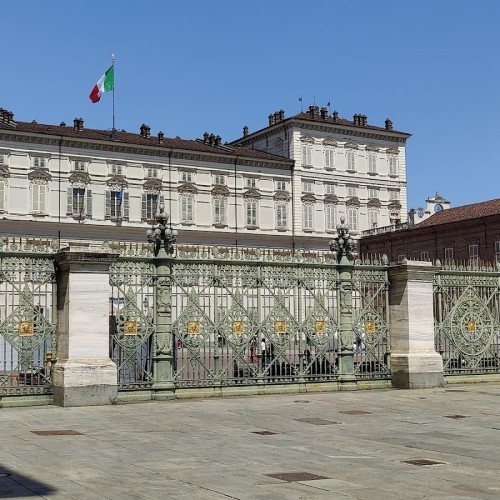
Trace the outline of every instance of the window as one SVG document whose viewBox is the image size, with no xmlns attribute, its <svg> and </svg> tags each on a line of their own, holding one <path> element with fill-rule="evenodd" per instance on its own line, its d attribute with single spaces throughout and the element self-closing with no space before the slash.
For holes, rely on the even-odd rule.
<svg viewBox="0 0 500 500">
<path fill-rule="evenodd" d="M 355 186 L 347 186 L 347 196 L 350 197 L 356 197 L 357 195 L 357 187 Z"/>
<path fill-rule="evenodd" d="M 122 219 L 120 218 L 128 219 L 129 215 L 129 193 L 122 190 L 119 191 L 115 190 L 110 191 L 106 191 L 106 208 L 105 213 L 107 219 Z"/>
<path fill-rule="evenodd" d="M 313 181 L 307 180 L 303 180 L 302 184 L 302 188 L 303 192 L 308 192 L 306 193 L 313 192 Z"/>
<path fill-rule="evenodd" d="M 377 188 L 368 188 L 368 198 L 371 199 L 378 199 L 379 197 L 379 189 Z"/>
<path fill-rule="evenodd" d="M 429 261 L 429 253 L 427 251 L 423 251 L 421 252 L 420 253 L 420 260 L 423 261 Z"/>
<path fill-rule="evenodd" d="M 164 197 L 160 195 L 152 193 L 142 193 L 142 199 L 141 216 L 142 220 L 152 220 L 158 210 L 159 204 L 164 203 Z"/>
<path fill-rule="evenodd" d="M 253 227 L 257 226 L 257 201 L 255 200 L 247 200 L 246 203 L 246 225 L 249 226 L 253 226 Z"/>
<path fill-rule="evenodd" d="M 213 199 L 214 215 L 214 224 L 219 225 L 226 225 L 226 201 L 225 197 L 217 197 Z"/>
<path fill-rule="evenodd" d="M 148 167 L 145 169 L 145 173 L 147 178 L 157 178 L 158 176 L 158 168 L 154 167 Z"/>
<path fill-rule="evenodd" d="M 32 212 L 39 213 L 46 213 L 46 204 L 47 184 L 41 183 L 31 183 L 31 190 Z"/>
<path fill-rule="evenodd" d="M 87 168 L 86 162 L 81 160 L 77 160 L 73 161 L 73 170 L 76 171 L 85 172 Z"/>
<path fill-rule="evenodd" d="M 308 231 L 313 230 L 313 224 L 314 204 L 312 203 L 304 203 L 303 206 L 303 229 Z"/>
<path fill-rule="evenodd" d="M 276 180 L 276 190 L 286 191 L 286 181 L 282 180 L 278 180 L 277 182 Z"/>
<path fill-rule="evenodd" d="M 193 181 L 193 173 L 189 171 L 181 171 L 180 174 L 180 178 L 181 182 L 188 183 L 192 183 Z"/>
<path fill-rule="evenodd" d="M 111 171 L 112 175 L 123 175 L 124 173 L 124 165 L 118 164 L 112 164 L 111 167 Z"/>
<path fill-rule="evenodd" d="M 372 174 L 376 174 L 377 172 L 377 158 L 375 154 L 369 154 L 368 159 L 368 172 Z"/>
<path fill-rule="evenodd" d="M 226 177 L 225 175 L 217 174 L 214 177 L 214 184 L 217 185 L 226 185 Z"/>
<path fill-rule="evenodd" d="M 47 159 L 44 157 L 33 157 L 33 167 L 36 168 L 46 168 L 47 163 Z"/>
<path fill-rule="evenodd" d="M 331 195 L 335 194 L 335 185 L 333 184 L 326 184 L 324 185 L 325 189 L 325 194 L 330 195 Z"/>
<path fill-rule="evenodd" d="M 445 248 L 444 252 L 444 256 L 446 261 L 452 261 L 454 258 L 454 249 L 452 248 Z"/>
<path fill-rule="evenodd" d="M 89 218 L 92 213 L 92 190 L 81 187 L 73 187 L 67 189 L 67 215 L 79 218 Z"/>
<path fill-rule="evenodd" d="M 395 201 L 399 200 L 399 191 L 395 190 L 389 190 L 389 200 L 391 201 Z"/>
<path fill-rule="evenodd" d="M 325 205 L 325 226 L 327 231 L 331 231 L 335 230 L 336 226 L 336 207 L 333 203 L 329 203 Z"/>
<path fill-rule="evenodd" d="M 354 231 L 358 229 L 358 209 L 355 207 L 349 207 L 347 210 L 347 222 L 349 229 L 353 230 Z"/>
<path fill-rule="evenodd" d="M 305 166 L 312 166 L 312 146 L 307 145 L 303 145 L 302 148 L 302 165 Z"/>
<path fill-rule="evenodd" d="M 375 209 L 369 209 L 368 213 L 369 225 L 370 228 L 374 228 L 378 227 L 379 213 L 379 211 Z"/>
<path fill-rule="evenodd" d="M 353 151 L 347 151 L 346 154 L 346 158 L 347 170 L 350 171 L 355 171 L 355 152 Z"/>
<path fill-rule="evenodd" d="M 257 186 L 257 179 L 255 178 L 245 178 L 245 187 L 248 188 L 256 188 Z"/>
<path fill-rule="evenodd" d="M 287 205 L 284 203 L 280 203 L 275 206 L 276 223 L 276 228 L 282 230 L 287 228 Z"/>
<path fill-rule="evenodd" d="M 334 168 L 334 149 L 330 148 L 325 148 L 324 154 L 325 158 L 325 167 L 328 168 Z"/>
<path fill-rule="evenodd" d="M 189 194 L 182 194 L 180 197 L 180 219 L 181 223 L 190 224 L 194 222 L 193 211 L 193 196 Z"/>
<path fill-rule="evenodd" d="M 389 175 L 394 176 L 398 175 L 398 161 L 397 157 L 393 156 L 389 156 L 388 158 L 389 166 Z"/>
<path fill-rule="evenodd" d="M 473 245 L 469 245 L 469 258 L 472 260 L 477 260 L 479 256 L 478 249 L 478 245 L 476 244 L 471 244 Z"/>
<path fill-rule="evenodd" d="M 406 255 L 400 254 L 402 255 L 398 255 L 397 260 L 400 263 L 402 263 L 406 261 Z"/>
</svg>

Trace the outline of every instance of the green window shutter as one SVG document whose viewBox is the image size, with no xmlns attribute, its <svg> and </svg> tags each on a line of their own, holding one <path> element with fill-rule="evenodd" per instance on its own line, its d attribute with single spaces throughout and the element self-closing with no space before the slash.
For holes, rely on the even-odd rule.
<svg viewBox="0 0 500 500">
<path fill-rule="evenodd" d="M 111 218 L 111 191 L 107 190 L 105 194 L 106 194 L 105 199 L 105 218 L 107 219 Z"/>
<path fill-rule="evenodd" d="M 72 215 L 73 209 L 73 188 L 68 188 L 67 191 L 67 215 Z"/>
<path fill-rule="evenodd" d="M 91 218 L 92 214 L 92 191 L 89 189 L 87 189 L 86 192 L 86 216 L 89 218 Z"/>
</svg>

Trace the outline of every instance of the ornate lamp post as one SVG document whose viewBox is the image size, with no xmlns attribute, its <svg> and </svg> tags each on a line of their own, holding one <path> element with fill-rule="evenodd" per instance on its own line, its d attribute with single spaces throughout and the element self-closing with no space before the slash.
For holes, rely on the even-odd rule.
<svg viewBox="0 0 500 500">
<path fill-rule="evenodd" d="M 157 400 L 166 400 L 174 397 L 173 371 L 172 339 L 171 288 L 171 264 L 174 251 L 174 245 L 177 239 L 177 231 L 167 226 L 169 216 L 165 211 L 165 206 L 161 203 L 155 216 L 156 223 L 147 232 L 147 240 L 152 244 L 155 258 L 156 276 L 154 311 L 155 337 L 153 357 L 154 369 L 153 397 Z"/>
<path fill-rule="evenodd" d="M 345 389 L 355 389 L 354 363 L 353 342 L 353 331 L 352 310 L 353 306 L 352 295 L 352 274 L 354 255 L 356 244 L 350 235 L 349 228 L 345 223 L 345 218 L 341 217 L 341 222 L 337 227 L 337 233 L 333 240 L 330 241 L 330 250 L 336 254 L 339 270 L 339 299 L 340 305 L 339 332 L 339 341 L 340 345 L 339 358 L 339 368 L 340 380 Z"/>
</svg>

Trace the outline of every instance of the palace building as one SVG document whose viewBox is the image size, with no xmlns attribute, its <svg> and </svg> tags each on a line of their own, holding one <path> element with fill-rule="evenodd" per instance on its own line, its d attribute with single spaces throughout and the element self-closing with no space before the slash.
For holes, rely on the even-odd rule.
<svg viewBox="0 0 500 500">
<path fill-rule="evenodd" d="M 152 222 L 159 203 L 164 203 L 173 228 L 178 230 L 180 244 L 214 244 L 306 249 L 326 249 L 341 217 L 345 217 L 355 235 L 370 227 L 406 220 L 406 175 L 405 144 L 410 134 L 394 131 L 390 120 L 386 120 L 385 127 L 368 126 L 366 115 L 355 115 L 352 122 L 313 106 L 308 111 L 286 120 L 282 111 L 271 116 L 267 127 L 252 134 L 245 127 L 243 137 L 228 144 L 217 135 L 205 133 L 201 139 L 190 140 L 166 138 L 161 131 L 154 135 L 146 124 L 140 125 L 138 133 L 85 128 L 83 119 L 75 118 L 72 125 L 16 121 L 12 112 L 0 109 L 0 211 L 2 234 L 59 238 L 65 241 L 101 242 L 106 240 L 145 241 L 145 232 Z"/>
</svg>

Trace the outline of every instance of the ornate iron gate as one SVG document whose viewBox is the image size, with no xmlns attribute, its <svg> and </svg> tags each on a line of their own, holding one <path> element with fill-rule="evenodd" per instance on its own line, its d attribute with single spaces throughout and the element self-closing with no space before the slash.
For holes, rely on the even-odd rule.
<svg viewBox="0 0 500 500">
<path fill-rule="evenodd" d="M 498 267 L 494 268 L 486 265 L 480 266 L 476 264 L 464 265 L 446 264 L 442 266 L 439 261 L 435 264 L 442 267 L 434 279 L 434 291 L 436 350 L 442 355 L 445 375 L 456 375 L 494 373 L 500 372 L 499 348 L 500 334 L 500 273 Z"/>
<path fill-rule="evenodd" d="M 58 249 L 58 241 L 28 240 L 0 238 L 0 396 L 19 395 L 47 394 L 52 392 L 51 370 L 57 356 L 56 351 L 55 325 L 56 303 L 55 270 L 52 254 Z"/>
<path fill-rule="evenodd" d="M 110 357 L 118 366 L 118 382 L 119 390 L 128 390 L 151 389 L 153 382 L 153 355 L 155 332 L 153 321 L 154 315 L 154 292 L 155 270 L 154 265 L 146 250 L 128 248 L 120 248 L 121 256 L 117 262 L 113 263 L 110 269 L 110 283 L 111 287 L 110 302 Z"/>
<path fill-rule="evenodd" d="M 352 275 L 353 291 L 353 305 L 354 365 L 357 378 L 390 378 L 390 372 L 389 360 L 390 354 L 389 319 L 389 297 L 388 258 L 380 260 L 356 261 Z"/>
</svg>

